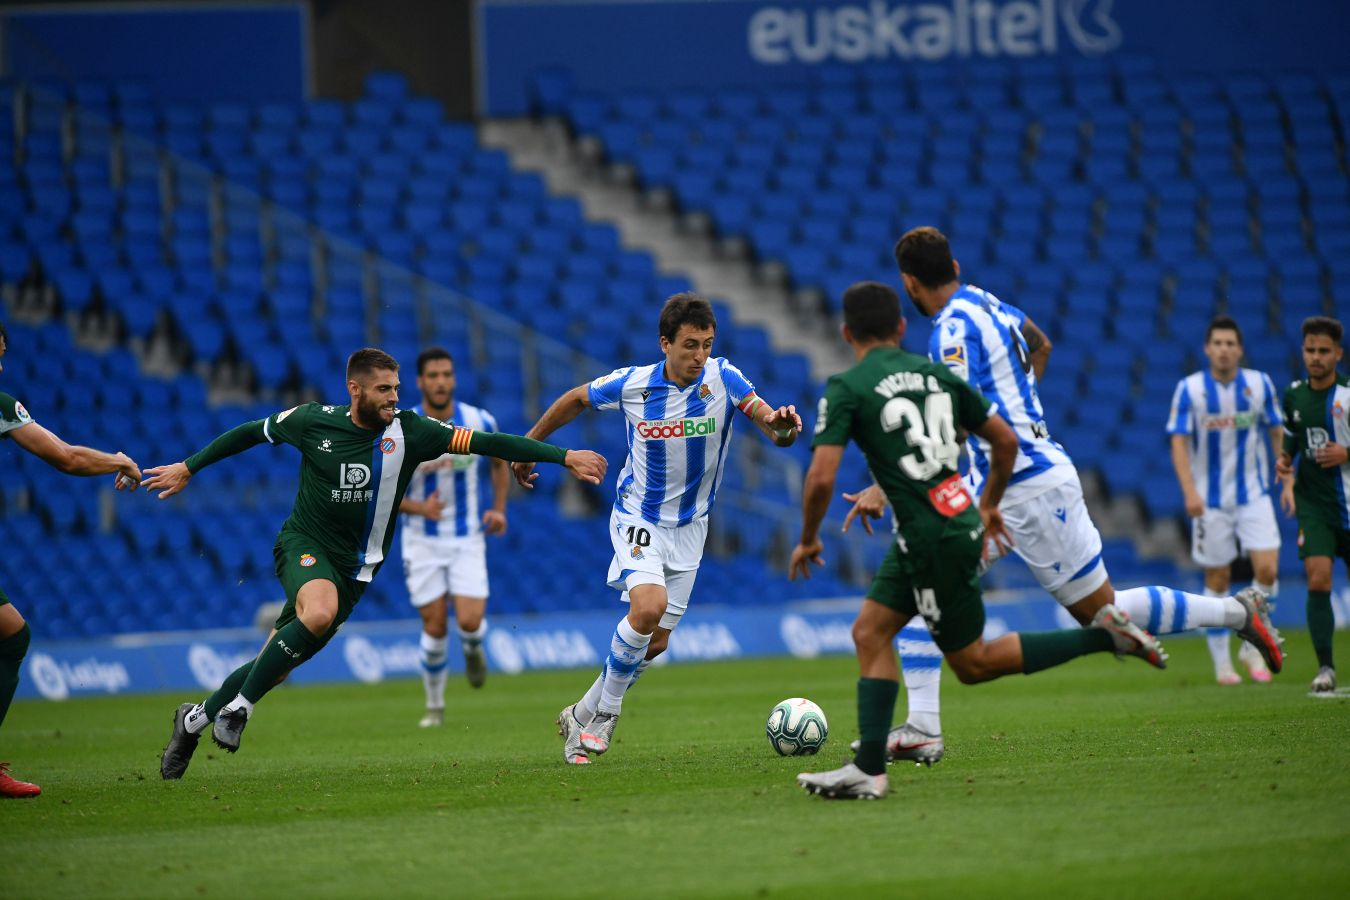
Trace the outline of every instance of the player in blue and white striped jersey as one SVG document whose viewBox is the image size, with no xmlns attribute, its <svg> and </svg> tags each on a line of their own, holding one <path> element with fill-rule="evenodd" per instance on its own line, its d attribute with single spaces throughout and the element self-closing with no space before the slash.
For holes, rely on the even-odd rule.
<svg viewBox="0 0 1350 900">
<path fill-rule="evenodd" d="M 506 501 L 511 477 L 505 460 L 491 458 L 492 506 L 485 507 L 479 478 L 480 456 L 448 454 L 419 466 L 413 474 L 400 507 L 402 523 L 402 551 L 405 578 L 412 604 L 418 609 L 423 625 L 420 641 L 426 710 L 419 724 L 424 728 L 443 724 L 447 661 L 448 603 L 453 604 L 465 660 L 465 673 L 472 687 L 481 687 L 487 675 L 483 644 L 487 626 L 484 616 L 488 592 L 485 534 L 499 535 L 506 531 Z M 487 434 L 498 431 L 496 420 L 485 410 L 455 399 L 455 367 L 450 352 L 435 346 L 418 354 L 417 383 L 423 401 L 412 411 L 463 428 Z"/>
<path fill-rule="evenodd" d="M 1014 429 L 1019 439 L 1019 453 L 1000 510 L 1013 542 L 1012 550 L 1021 556 L 1043 587 L 1081 624 L 1088 625 L 1108 604 L 1118 607 L 1154 635 L 1206 627 L 1237 627 L 1240 636 L 1256 644 L 1274 671 L 1279 671 L 1283 658 L 1266 613 L 1265 594 L 1250 588 L 1237 597 L 1209 598 L 1154 585 L 1115 592 L 1103 563 L 1101 538 L 1087 511 L 1077 471 L 1064 449 L 1051 438 L 1036 389 L 1052 349 L 1049 340 L 1024 312 L 977 287 L 959 282 L 960 269 L 942 232 L 923 226 L 907 232 L 896 245 L 895 255 L 907 293 L 920 312 L 933 320 L 930 355 L 980 390 Z M 937 712 L 912 712 L 937 709 L 938 677 L 922 667 L 912 676 L 906 669 L 905 678 L 911 709 L 910 721 L 893 730 L 888 744 L 892 757 L 932 763 L 943 753 Z M 967 443 L 972 459 L 968 487 L 978 496 L 989 450 L 974 436 Z M 863 516 L 876 515 L 883 502 L 874 486 L 861 494 L 854 509 Z M 1000 555 L 1008 548 L 990 547 L 990 556 Z"/>
<path fill-rule="evenodd" d="M 669 635 L 684 615 L 701 558 L 711 509 L 725 468 L 736 411 L 745 415 L 779 447 L 792 446 L 802 425 L 793 406 L 773 408 L 759 398 L 752 383 L 728 360 L 711 356 L 717 323 L 709 302 L 692 294 L 676 294 L 667 300 L 660 315 L 660 346 L 665 359 L 649 365 L 624 367 L 561 395 L 528 433 L 533 436 L 548 435 L 574 419 L 585 408 L 622 411 L 629 454 L 619 477 L 608 530 L 615 554 L 606 580 L 629 604 L 628 614 L 617 624 L 603 670 L 580 701 L 563 710 L 558 719 L 567 764 L 584 764 L 607 750 L 626 689 L 667 646 Z M 518 483 L 530 487 L 532 465 L 512 466 Z"/>
<path fill-rule="evenodd" d="M 1243 353 L 1242 333 L 1233 318 L 1219 315 L 1207 327 L 1204 350 L 1210 366 L 1181 379 L 1176 388 L 1166 429 L 1170 436 L 1172 460 L 1184 498 L 1185 511 L 1192 520 L 1192 559 L 1205 569 L 1206 596 L 1221 597 L 1229 592 L 1232 562 L 1239 556 L 1239 546 L 1250 555 L 1256 587 L 1274 597 L 1281 539 L 1270 494 L 1274 480 L 1274 447 L 1281 445 L 1283 420 L 1277 392 L 1267 374 L 1239 366 Z M 1211 629 L 1206 632 L 1218 682 L 1228 686 L 1242 681 L 1231 663 L 1228 629 Z M 1243 642 L 1238 654 L 1256 682 L 1270 682 L 1270 672 L 1260 654 Z"/>
</svg>

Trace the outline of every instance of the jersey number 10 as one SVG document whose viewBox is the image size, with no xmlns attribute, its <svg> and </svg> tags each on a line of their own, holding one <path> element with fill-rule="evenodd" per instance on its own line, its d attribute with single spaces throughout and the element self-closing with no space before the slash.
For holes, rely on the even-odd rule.
<svg viewBox="0 0 1350 900">
<path fill-rule="evenodd" d="M 898 465 L 907 476 L 916 480 L 928 480 L 944 469 L 955 471 L 958 466 L 960 449 L 956 440 L 952 396 L 944 391 L 926 395 L 922 414 L 915 402 L 904 396 L 894 397 L 886 403 L 881 412 L 881 423 L 883 430 L 890 433 L 904 426 L 904 437 L 914 451 L 899 458 Z"/>
</svg>

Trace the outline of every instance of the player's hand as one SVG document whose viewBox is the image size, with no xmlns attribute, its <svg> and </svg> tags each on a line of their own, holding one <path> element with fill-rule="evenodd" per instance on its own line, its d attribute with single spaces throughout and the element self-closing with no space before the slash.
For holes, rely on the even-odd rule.
<svg viewBox="0 0 1350 900">
<path fill-rule="evenodd" d="M 874 484 L 863 490 L 853 494 L 843 493 L 841 497 L 854 504 L 844 519 L 842 531 L 847 532 L 854 518 L 858 518 L 868 535 L 874 534 L 870 519 L 881 519 L 885 516 L 886 498 L 878 485 Z"/>
<path fill-rule="evenodd" d="M 987 509 L 981 506 L 979 513 L 985 529 L 985 546 L 982 552 L 982 559 L 989 557 L 989 542 L 992 541 L 995 549 L 999 552 L 999 557 L 1007 554 L 1013 548 L 1013 542 L 1011 536 L 1006 529 L 1000 510 L 996 507 Z"/>
<path fill-rule="evenodd" d="M 114 486 L 115 490 L 121 490 L 136 491 L 140 485 L 143 477 L 137 464 L 120 451 L 114 455 L 118 458 L 120 464 L 115 477 Z"/>
<path fill-rule="evenodd" d="M 1205 506 L 1204 502 L 1198 494 L 1193 489 L 1184 493 L 1184 506 L 1186 514 L 1189 518 L 1198 518 L 1202 516 L 1204 512 Z"/>
<path fill-rule="evenodd" d="M 482 525 L 485 533 L 491 535 L 500 535 L 505 533 L 507 529 L 507 520 L 504 513 L 493 509 L 489 509 L 482 514 Z"/>
<path fill-rule="evenodd" d="M 192 476 L 185 463 L 179 462 L 169 465 L 150 468 L 145 470 L 145 474 L 150 477 L 144 479 L 143 483 L 147 491 L 159 491 L 159 499 L 164 499 L 182 491 L 186 487 Z"/>
<path fill-rule="evenodd" d="M 767 414 L 762 422 L 773 433 L 774 441 L 778 446 L 790 446 L 802 429 L 802 422 L 793 405 L 779 407 Z"/>
<path fill-rule="evenodd" d="M 1282 479 L 1289 479 L 1293 474 L 1292 458 L 1288 454 L 1281 452 L 1278 457 L 1276 464 L 1276 473 Z"/>
<path fill-rule="evenodd" d="M 1322 468 L 1327 469 L 1334 468 L 1345 464 L 1350 457 L 1350 451 L 1345 446 L 1334 443 L 1326 443 L 1315 452 L 1314 457 Z"/>
<path fill-rule="evenodd" d="M 435 520 L 440 520 L 444 506 L 439 497 L 439 491 L 435 490 L 425 498 L 420 505 L 419 514 L 428 519 Z"/>
<path fill-rule="evenodd" d="M 535 463 L 531 462 L 515 462 L 511 464 L 511 471 L 517 483 L 522 487 L 526 489 L 533 489 L 533 481 L 538 478 L 538 473 L 533 471 L 535 467 Z"/>
<path fill-rule="evenodd" d="M 1296 503 L 1292 479 L 1285 479 L 1280 498 L 1281 507 L 1287 517 L 1293 517 L 1296 513 Z"/>
<path fill-rule="evenodd" d="M 607 460 L 601 455 L 591 450 L 567 450 L 564 465 L 577 479 L 596 485 L 600 485 L 607 469 Z"/>
<path fill-rule="evenodd" d="M 808 543 L 799 543 L 793 550 L 790 557 L 788 578 L 795 581 L 799 574 L 804 579 L 810 579 L 810 563 L 819 566 L 824 566 L 825 562 L 822 556 L 823 542 L 818 538 Z"/>
</svg>

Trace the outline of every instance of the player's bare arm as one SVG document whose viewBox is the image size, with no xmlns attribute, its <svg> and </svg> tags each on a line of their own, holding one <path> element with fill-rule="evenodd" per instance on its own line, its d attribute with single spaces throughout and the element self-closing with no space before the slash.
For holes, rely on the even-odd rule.
<svg viewBox="0 0 1350 900">
<path fill-rule="evenodd" d="M 10 435 L 19 446 L 65 474 L 80 476 L 93 476 L 116 473 L 120 476 L 115 483 L 115 488 L 135 490 L 141 482 L 142 473 L 135 463 L 123 453 L 109 453 L 82 446 L 68 444 L 58 436 L 37 423 L 32 421 L 11 431 Z"/>
<path fill-rule="evenodd" d="M 582 411 L 590 406 L 589 393 L 589 384 L 582 384 L 561 395 L 527 432 L 525 436 L 537 440 L 544 440 L 558 429 L 573 421 Z M 529 462 L 515 462 L 510 467 L 517 483 L 528 489 L 532 489 L 532 481 L 537 477 L 537 473 L 533 472 L 534 464 Z"/>
<path fill-rule="evenodd" d="M 491 477 L 494 500 L 492 508 L 483 512 L 482 521 L 484 532 L 491 535 L 500 535 L 505 533 L 507 529 L 506 504 L 511 482 L 510 465 L 504 460 L 493 458 L 491 462 Z"/>
<path fill-rule="evenodd" d="M 1188 445 L 1189 436 L 1181 434 L 1172 434 L 1170 438 L 1170 450 L 1173 467 L 1182 492 L 1185 511 L 1189 518 L 1198 518 L 1204 513 L 1204 501 L 1195 489 Z"/>
<path fill-rule="evenodd" d="M 757 405 L 748 410 L 752 419 L 760 430 L 779 447 L 787 447 L 792 445 L 802 430 L 802 422 L 793 405 L 772 407 L 757 396 L 752 395 Z"/>
<path fill-rule="evenodd" d="M 998 507 L 1010 480 L 1018 449 L 1018 440 L 1012 429 L 1001 416 L 994 413 L 975 432 L 990 444 L 990 466 L 979 502 L 979 512 L 985 526 L 986 538 L 992 538 L 998 547 L 1005 551 L 1012 546 L 1012 540 L 1006 529 Z"/>
<path fill-rule="evenodd" d="M 439 520 L 443 509 L 439 496 L 439 491 L 433 491 L 422 501 L 414 500 L 405 496 L 401 501 L 399 509 L 401 513 L 421 516 L 433 520 Z"/>
<path fill-rule="evenodd" d="M 880 519 L 884 517 L 887 504 L 885 496 L 879 485 L 874 483 L 864 489 L 852 494 L 846 492 L 842 494 L 843 499 L 854 504 L 843 521 L 842 532 L 848 531 L 854 518 L 858 518 L 868 535 L 874 534 L 870 519 Z"/>
<path fill-rule="evenodd" d="M 798 544 L 792 551 L 789 563 L 789 580 L 795 580 L 799 575 L 804 578 L 810 578 L 810 565 L 824 566 L 825 562 L 822 556 L 823 544 L 819 536 L 819 529 L 830 504 L 844 447 L 840 445 L 825 445 L 816 446 L 803 486 L 802 528 Z"/>
<path fill-rule="evenodd" d="M 1028 356 L 1037 381 L 1042 379 L 1048 363 L 1049 356 L 1053 348 L 1053 344 L 1043 331 L 1038 328 L 1028 316 L 1021 325 L 1020 330 L 1027 344 Z"/>
</svg>

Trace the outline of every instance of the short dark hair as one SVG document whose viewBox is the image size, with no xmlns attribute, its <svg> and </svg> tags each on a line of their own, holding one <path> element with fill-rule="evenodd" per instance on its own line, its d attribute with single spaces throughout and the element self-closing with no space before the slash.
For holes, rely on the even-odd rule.
<svg viewBox="0 0 1350 900">
<path fill-rule="evenodd" d="M 929 226 L 921 226 L 906 232 L 896 244 L 894 254 L 901 273 L 912 276 L 926 288 L 937 288 L 955 281 L 958 277 L 947 237 L 936 228 Z"/>
<path fill-rule="evenodd" d="M 855 340 L 883 340 L 891 338 L 897 333 L 903 320 L 898 292 L 888 284 L 872 281 L 862 281 L 854 284 L 845 290 L 842 300 L 845 324 Z"/>
<path fill-rule="evenodd" d="M 1326 316 L 1313 316 L 1304 320 L 1301 327 L 1301 333 L 1304 338 L 1310 335 L 1327 335 L 1337 344 L 1342 343 L 1344 331 L 1341 323 L 1336 319 Z"/>
<path fill-rule="evenodd" d="M 1216 315 L 1211 320 L 1207 328 L 1205 335 L 1205 344 L 1209 342 L 1214 331 L 1219 330 L 1232 330 L 1237 336 L 1237 341 L 1240 347 L 1244 345 L 1242 333 L 1237 323 L 1232 317 L 1225 315 Z"/>
<path fill-rule="evenodd" d="M 420 377 L 424 373 L 426 365 L 432 361 L 441 360 L 447 360 L 454 366 L 453 356 L 444 347 L 434 346 L 425 349 L 419 353 L 416 362 L 417 373 Z"/>
<path fill-rule="evenodd" d="M 377 348 L 365 347 L 354 352 L 349 356 L 346 372 L 346 377 L 349 381 L 377 370 L 387 370 L 398 371 L 400 365 L 391 355 Z"/>
<path fill-rule="evenodd" d="M 686 324 L 698 329 L 710 328 L 716 332 L 716 318 L 709 301 L 697 294 L 685 292 L 673 295 L 665 302 L 659 318 L 659 332 L 661 337 L 673 342 L 680 328 Z"/>
</svg>

